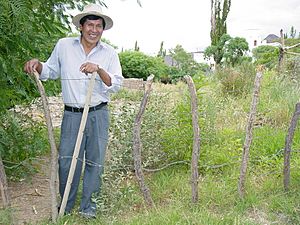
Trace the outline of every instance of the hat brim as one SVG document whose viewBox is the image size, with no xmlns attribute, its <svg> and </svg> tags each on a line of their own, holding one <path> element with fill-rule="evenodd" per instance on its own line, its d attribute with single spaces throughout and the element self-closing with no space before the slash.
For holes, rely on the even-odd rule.
<svg viewBox="0 0 300 225">
<path fill-rule="evenodd" d="M 105 26 L 104 30 L 106 30 L 110 29 L 113 25 L 113 21 L 110 17 L 95 11 L 89 11 L 91 12 L 81 13 L 80 13 L 73 17 L 72 20 L 73 24 L 78 28 L 80 27 L 80 20 L 84 17 L 88 15 L 93 15 L 98 16 L 103 18 L 105 22 Z"/>
</svg>

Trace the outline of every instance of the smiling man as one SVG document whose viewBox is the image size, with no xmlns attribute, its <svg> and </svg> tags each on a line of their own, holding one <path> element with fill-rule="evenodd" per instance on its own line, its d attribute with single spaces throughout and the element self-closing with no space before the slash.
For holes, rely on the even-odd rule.
<svg viewBox="0 0 300 225">
<path fill-rule="evenodd" d="M 109 45 L 100 41 L 103 31 L 109 29 L 113 26 L 113 20 L 108 16 L 103 14 L 100 6 L 95 4 L 90 4 L 85 7 L 83 11 L 75 16 L 72 20 L 74 24 L 80 31 L 81 35 L 78 37 L 71 37 L 60 39 L 57 43 L 50 57 L 45 63 L 41 62 L 37 59 L 32 59 L 27 62 L 24 67 L 24 71 L 31 74 L 35 71 L 40 72 L 40 80 L 55 79 L 60 78 L 62 86 L 62 95 L 65 106 L 63 119 L 61 127 L 61 133 L 59 151 L 59 191 L 62 199 L 64 193 L 71 163 L 84 106 L 91 73 L 96 72 L 98 74 L 92 96 L 88 116 L 73 180 L 65 211 L 69 214 L 74 206 L 81 175 L 83 158 L 85 158 L 85 168 L 83 178 L 83 185 L 82 196 L 79 210 L 81 215 L 90 218 L 96 217 L 96 205 L 91 198 L 100 191 L 101 177 L 103 170 L 106 149 L 108 140 L 109 114 L 107 104 L 110 100 L 109 93 L 119 91 L 123 78 L 119 58 L 117 52 Z"/>
</svg>

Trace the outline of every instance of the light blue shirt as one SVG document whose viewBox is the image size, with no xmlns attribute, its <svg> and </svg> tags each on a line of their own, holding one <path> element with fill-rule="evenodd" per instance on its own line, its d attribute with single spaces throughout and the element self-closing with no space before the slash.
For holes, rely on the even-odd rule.
<svg viewBox="0 0 300 225">
<path fill-rule="evenodd" d="M 63 100 L 66 105 L 76 107 L 84 107 L 91 74 L 82 73 L 79 69 L 82 64 L 86 62 L 91 62 L 99 65 L 108 73 L 111 78 L 112 85 L 109 87 L 101 80 L 100 76 L 97 75 L 94 89 L 92 95 L 91 106 L 95 106 L 103 102 L 108 102 L 110 99 L 108 94 L 119 90 L 122 84 L 123 79 L 121 67 L 117 52 L 108 44 L 99 41 L 96 47 L 87 55 L 86 54 L 80 41 L 80 37 L 70 37 L 61 39 L 58 41 L 49 59 L 43 64 L 43 68 L 41 74 L 40 79 L 44 81 L 48 79 L 61 79 Z"/>
</svg>

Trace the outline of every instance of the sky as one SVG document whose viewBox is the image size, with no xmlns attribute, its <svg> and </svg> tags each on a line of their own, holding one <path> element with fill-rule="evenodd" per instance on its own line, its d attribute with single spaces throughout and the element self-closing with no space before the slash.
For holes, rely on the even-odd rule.
<svg viewBox="0 0 300 225">
<path fill-rule="evenodd" d="M 103 37 L 107 39 L 113 44 L 117 46 L 119 51 L 129 49 L 133 49 L 136 41 L 142 52 L 151 55 L 155 55 L 159 51 L 161 42 L 164 41 L 164 48 L 168 50 L 174 48 L 179 44 L 187 51 L 192 51 L 203 50 L 210 45 L 210 0 L 141 0 L 142 8 L 138 5 L 136 0 L 103 0 L 109 8 L 103 8 L 103 12 L 111 17 L 114 22 L 113 28 L 104 32 Z M 254 34 L 264 39 L 270 32 L 280 37 L 280 29 L 283 29 L 284 33 L 289 33 L 292 25 L 297 31 L 297 35 L 300 31 L 300 0 L 232 0 L 229 14 L 227 20 L 227 33 L 233 37 L 237 36 L 246 38 Z"/>
</svg>

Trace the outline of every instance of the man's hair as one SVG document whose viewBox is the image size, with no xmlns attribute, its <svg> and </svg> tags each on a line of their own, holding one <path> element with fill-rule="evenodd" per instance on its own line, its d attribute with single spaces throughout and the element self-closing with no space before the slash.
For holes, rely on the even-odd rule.
<svg viewBox="0 0 300 225">
<path fill-rule="evenodd" d="M 103 28 L 104 30 L 106 25 L 105 22 L 105 21 L 102 17 L 94 15 L 87 15 L 80 19 L 79 23 L 83 26 L 84 23 L 88 20 L 96 20 L 100 19 L 102 20 Z"/>
</svg>

